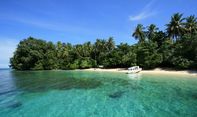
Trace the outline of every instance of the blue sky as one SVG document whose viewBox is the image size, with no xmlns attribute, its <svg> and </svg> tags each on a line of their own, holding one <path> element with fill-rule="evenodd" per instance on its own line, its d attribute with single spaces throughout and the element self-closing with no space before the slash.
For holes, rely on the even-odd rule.
<svg viewBox="0 0 197 117">
<path fill-rule="evenodd" d="M 31 36 L 49 41 L 55 42 L 60 41 L 73 43 L 71 44 L 82 43 L 89 41 L 94 42 L 98 38 L 107 38 L 111 36 L 114 37 L 116 44 L 123 42 L 128 42 L 126 43 L 132 44 L 136 42 L 131 36 L 131 34 L 137 24 L 141 23 L 146 26 L 152 23 L 156 24 L 160 29 L 165 30 L 165 24 L 169 22 L 171 15 L 177 12 L 184 13 L 184 16 L 192 15 L 193 14 L 197 16 L 197 1 L 195 0 L 136 0 L 0 0 L 0 27 L 1 25 L 0 34 L 0 68 L 8 67 L 9 62 L 9 58 L 12 56 L 18 42 L 23 39 Z"/>
</svg>

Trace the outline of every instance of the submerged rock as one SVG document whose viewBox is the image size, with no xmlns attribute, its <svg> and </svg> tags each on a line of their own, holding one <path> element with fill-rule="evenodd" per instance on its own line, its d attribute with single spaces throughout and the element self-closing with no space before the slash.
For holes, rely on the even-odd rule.
<svg viewBox="0 0 197 117">
<path fill-rule="evenodd" d="M 195 93 L 191 95 L 193 99 L 197 100 L 197 93 Z"/>
<path fill-rule="evenodd" d="M 107 95 L 111 98 L 118 98 L 122 97 L 122 95 L 126 92 L 122 91 L 119 91 L 115 92 L 111 94 Z"/>
</svg>

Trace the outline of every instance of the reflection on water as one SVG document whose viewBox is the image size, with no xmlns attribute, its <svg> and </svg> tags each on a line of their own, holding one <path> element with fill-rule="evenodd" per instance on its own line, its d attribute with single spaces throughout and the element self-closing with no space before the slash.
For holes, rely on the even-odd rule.
<svg viewBox="0 0 197 117">
<path fill-rule="evenodd" d="M 75 88 L 76 89 L 93 89 L 98 87 L 103 84 L 102 83 L 102 82 L 97 79 L 83 78 L 77 78 L 64 76 L 60 74 L 57 74 L 58 76 L 60 75 L 60 77 L 58 77 L 55 75 L 53 74 L 51 77 L 50 72 L 48 75 L 46 72 L 42 72 L 38 75 L 35 74 L 35 72 L 29 72 L 29 74 L 25 76 L 23 74 L 21 77 L 21 73 L 15 72 L 13 73 L 13 77 L 15 77 L 15 83 L 18 89 L 25 91 L 32 92 L 36 92 L 52 90 L 54 89 L 59 90 L 67 90 Z"/>
<path fill-rule="evenodd" d="M 131 79 L 136 80 L 140 80 L 141 78 L 141 74 L 139 73 L 135 73 L 133 74 L 128 74 L 128 77 Z"/>
</svg>

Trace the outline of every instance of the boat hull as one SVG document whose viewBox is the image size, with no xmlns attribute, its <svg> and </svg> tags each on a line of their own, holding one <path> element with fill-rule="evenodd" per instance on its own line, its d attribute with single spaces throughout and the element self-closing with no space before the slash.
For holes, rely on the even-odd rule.
<svg viewBox="0 0 197 117">
<path fill-rule="evenodd" d="M 127 74 L 133 74 L 138 73 L 143 70 L 141 69 L 136 70 L 128 71 Z"/>
</svg>

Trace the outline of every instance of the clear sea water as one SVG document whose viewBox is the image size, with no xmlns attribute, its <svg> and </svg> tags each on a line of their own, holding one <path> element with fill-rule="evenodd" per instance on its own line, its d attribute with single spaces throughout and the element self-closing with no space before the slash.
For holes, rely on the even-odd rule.
<svg viewBox="0 0 197 117">
<path fill-rule="evenodd" d="M 71 71 L 24 71 L 0 70 L 0 117 L 197 117 L 197 76 L 179 75 L 169 75 L 133 74 L 135 75 L 121 73 L 105 72 Z"/>
</svg>

